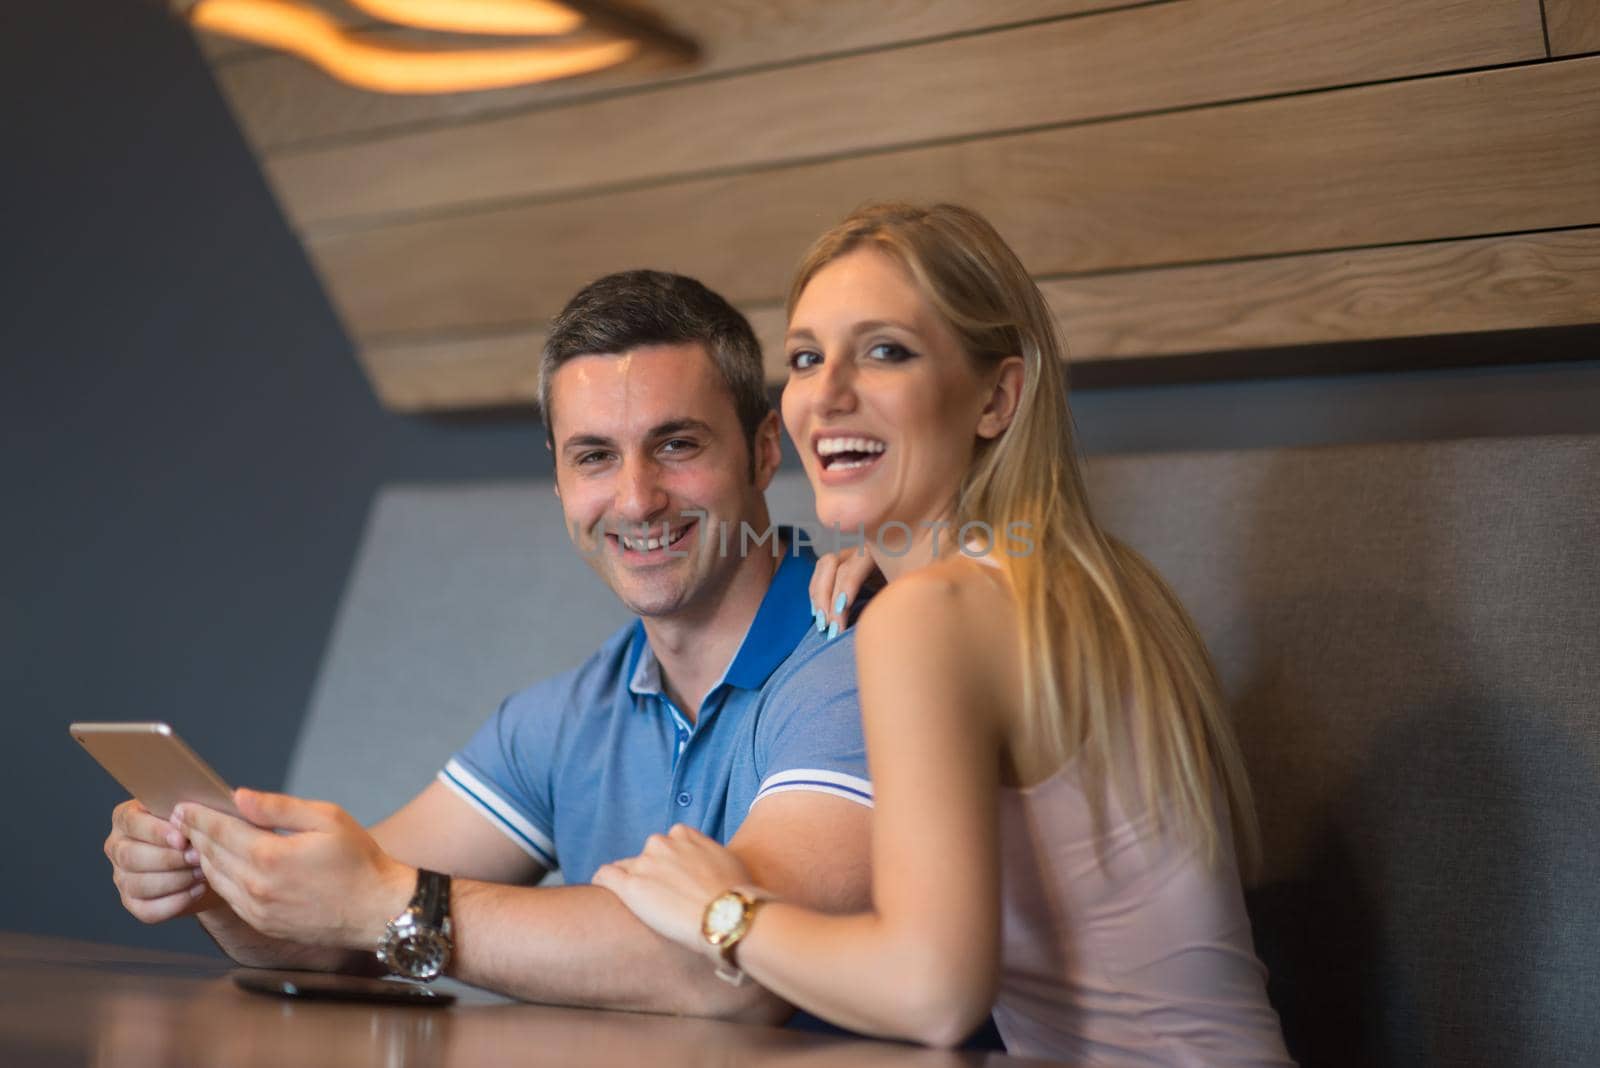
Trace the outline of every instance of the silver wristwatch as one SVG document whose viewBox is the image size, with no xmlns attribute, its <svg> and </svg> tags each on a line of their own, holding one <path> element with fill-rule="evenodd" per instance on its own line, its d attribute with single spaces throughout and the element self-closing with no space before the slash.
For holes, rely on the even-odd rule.
<svg viewBox="0 0 1600 1068">
<path fill-rule="evenodd" d="M 387 924 L 385 934 L 377 950 L 377 958 L 394 975 L 413 980 L 430 981 L 440 976 L 448 965 L 453 948 L 450 908 L 450 876 L 419 868 L 415 893 L 407 909 Z"/>
</svg>

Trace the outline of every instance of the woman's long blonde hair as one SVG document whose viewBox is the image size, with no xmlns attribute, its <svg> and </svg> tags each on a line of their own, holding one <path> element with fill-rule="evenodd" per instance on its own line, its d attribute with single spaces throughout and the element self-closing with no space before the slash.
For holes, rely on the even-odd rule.
<svg viewBox="0 0 1600 1068">
<path fill-rule="evenodd" d="M 1031 276 L 992 226 L 981 215 L 960 206 L 881 203 L 862 207 L 818 239 L 800 262 L 787 300 L 790 316 L 804 287 L 823 266 L 861 246 L 879 249 L 899 262 L 958 335 L 981 371 L 1015 355 L 1024 361 L 1024 380 L 1015 416 L 1003 435 L 981 442 L 953 505 L 953 530 L 975 521 L 1001 532 L 1021 523 L 1035 546 L 1028 553 L 996 551 L 1015 592 L 1024 644 L 1024 730 L 1062 763 L 1077 758 L 1096 821 L 1102 821 L 1108 784 L 1131 810 L 1136 799 L 1214 861 L 1229 813 L 1241 867 L 1252 869 L 1258 845 L 1250 787 L 1211 660 L 1192 621 L 1155 569 L 1138 554 L 1101 530 L 1092 517 L 1067 404 L 1063 354 L 1053 318 Z M 1219 784 L 1228 812 L 1216 808 Z"/>
</svg>

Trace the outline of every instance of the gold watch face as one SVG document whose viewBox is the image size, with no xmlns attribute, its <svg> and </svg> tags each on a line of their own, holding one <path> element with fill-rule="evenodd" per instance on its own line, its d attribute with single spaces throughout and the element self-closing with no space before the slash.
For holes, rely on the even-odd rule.
<svg viewBox="0 0 1600 1068">
<path fill-rule="evenodd" d="M 742 895 L 730 891 L 713 900 L 708 906 L 703 918 L 702 931 L 706 939 L 713 945 L 718 945 L 738 934 L 742 929 L 746 921 L 748 902 Z"/>
</svg>

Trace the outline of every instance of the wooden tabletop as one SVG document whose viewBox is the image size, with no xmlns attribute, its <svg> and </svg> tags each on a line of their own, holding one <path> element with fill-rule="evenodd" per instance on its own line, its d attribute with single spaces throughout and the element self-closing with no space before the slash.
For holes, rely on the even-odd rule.
<svg viewBox="0 0 1600 1068">
<path fill-rule="evenodd" d="M 209 1066 L 433 1066 L 661 1066 L 851 1066 L 855 1068 L 1013 1068 L 1041 1062 L 995 1054 L 942 1052 L 902 1045 L 695 1019 L 571 1009 L 516 1003 L 458 985 L 452 988 L 462 999 L 449 1008 L 418 1008 L 284 999 L 242 992 L 227 978 L 231 966 L 219 959 L 0 932 L 0 1063 L 9 1068 L 79 1065 L 113 1068 Z"/>
</svg>

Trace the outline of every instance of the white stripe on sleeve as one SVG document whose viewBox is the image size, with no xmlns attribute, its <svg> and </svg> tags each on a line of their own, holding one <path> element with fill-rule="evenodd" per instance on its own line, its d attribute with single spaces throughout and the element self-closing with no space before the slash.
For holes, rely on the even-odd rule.
<svg viewBox="0 0 1600 1068">
<path fill-rule="evenodd" d="M 542 865 L 551 869 L 558 867 L 554 842 L 517 811 L 496 791 L 470 772 L 457 760 L 451 759 L 437 777 L 442 783 L 471 804 L 520 847 Z"/>
<path fill-rule="evenodd" d="M 765 797 L 779 793 L 801 791 L 818 792 L 840 797 L 868 807 L 873 807 L 873 794 L 871 782 L 861 777 L 820 769 L 791 769 L 770 775 L 761 785 L 751 807 Z"/>
</svg>

